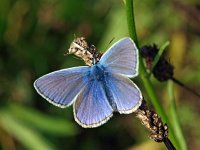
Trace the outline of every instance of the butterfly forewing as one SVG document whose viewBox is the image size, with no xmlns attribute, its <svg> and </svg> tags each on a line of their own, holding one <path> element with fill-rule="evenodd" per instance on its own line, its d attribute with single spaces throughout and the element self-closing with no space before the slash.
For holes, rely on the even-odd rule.
<svg viewBox="0 0 200 150">
<path fill-rule="evenodd" d="M 74 106 L 74 112 L 75 120 L 83 127 L 96 127 L 101 125 L 107 121 L 112 115 L 113 110 L 109 103 L 104 90 L 101 84 L 101 83 L 96 80 L 93 80 L 93 81 L 89 83 L 79 95 L 76 100 Z"/>
<path fill-rule="evenodd" d="M 89 71 L 89 67 L 84 66 L 82 67 L 77 67 L 66 69 L 61 70 L 53 72 L 49 74 L 43 76 L 38 79 L 34 82 L 34 86 L 38 93 L 47 100 L 51 103 L 57 106 L 62 107 L 66 107 L 70 105 L 73 101 L 73 100 L 76 96 L 88 82 L 89 79 L 87 78 Z"/>
<path fill-rule="evenodd" d="M 120 74 L 124 75 L 128 77 L 133 77 L 137 76 L 138 72 L 138 52 L 137 48 L 132 40 L 133 39 L 131 39 L 127 37 L 122 39 L 117 42 L 106 52 L 104 54 L 100 60 L 100 62 L 108 71 L 116 74 Z"/>
</svg>

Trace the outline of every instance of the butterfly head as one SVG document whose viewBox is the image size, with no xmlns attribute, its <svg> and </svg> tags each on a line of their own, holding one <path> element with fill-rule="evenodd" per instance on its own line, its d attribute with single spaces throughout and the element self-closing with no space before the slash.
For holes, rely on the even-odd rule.
<svg viewBox="0 0 200 150">
<path fill-rule="evenodd" d="M 92 45 L 89 47 L 84 37 L 78 37 L 74 39 L 71 44 L 69 49 L 67 50 L 69 51 L 68 54 L 73 54 L 78 57 L 82 59 L 84 60 L 82 61 L 84 61 L 86 65 L 91 66 L 97 63 L 100 59 L 102 55 L 102 53 L 97 52 L 96 47 L 93 45 Z"/>
</svg>

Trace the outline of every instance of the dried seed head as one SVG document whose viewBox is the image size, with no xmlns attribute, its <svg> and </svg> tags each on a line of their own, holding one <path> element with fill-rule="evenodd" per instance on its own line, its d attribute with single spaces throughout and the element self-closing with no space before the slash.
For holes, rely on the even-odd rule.
<svg viewBox="0 0 200 150">
<path fill-rule="evenodd" d="M 73 54 L 82 59 L 83 59 L 86 65 L 91 66 L 100 60 L 100 59 L 102 55 L 101 53 L 97 52 L 97 51 L 94 45 L 92 45 L 89 47 L 84 37 L 80 37 L 75 38 L 71 44 L 69 50 L 68 48 L 69 53 L 67 54 Z"/>
<path fill-rule="evenodd" d="M 166 124 L 163 124 L 162 120 L 161 119 L 156 112 L 153 111 L 149 109 L 143 99 L 142 105 L 139 108 L 135 113 L 136 113 L 136 117 L 140 119 L 142 123 L 150 132 L 150 138 L 157 142 L 163 142 L 168 136 L 168 129 Z"/>
<path fill-rule="evenodd" d="M 165 81 L 173 78 L 173 71 L 174 67 L 172 65 L 169 61 L 165 59 L 165 53 L 163 53 L 155 67 L 154 67 L 152 71 L 155 78 L 160 81 Z M 152 66 L 154 59 L 158 52 L 158 49 L 156 45 L 154 43 L 152 46 L 150 45 L 143 46 L 141 49 L 141 54 L 143 58 L 144 58 L 146 62 L 147 68 L 151 70 L 152 68 Z"/>
<path fill-rule="evenodd" d="M 92 66 L 93 55 L 90 53 L 89 48 L 87 42 L 86 42 L 84 37 L 79 37 L 81 38 L 75 38 L 71 44 L 69 50 L 68 48 L 69 54 L 73 54 L 82 59 L 83 59 L 86 64 L 87 65 Z"/>
</svg>

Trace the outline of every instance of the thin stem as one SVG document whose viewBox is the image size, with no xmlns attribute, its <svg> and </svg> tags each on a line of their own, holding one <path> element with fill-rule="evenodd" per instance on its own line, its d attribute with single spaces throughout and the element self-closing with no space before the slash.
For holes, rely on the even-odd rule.
<svg viewBox="0 0 200 150">
<path fill-rule="evenodd" d="M 167 137 L 164 141 L 164 143 L 168 150 L 176 150 L 176 149 L 169 139 Z"/>
<path fill-rule="evenodd" d="M 170 79 L 175 82 L 177 84 L 183 88 L 187 90 L 199 98 L 200 98 L 200 94 L 195 91 L 184 84 L 178 80 L 173 77 Z"/>
<path fill-rule="evenodd" d="M 170 133 L 172 142 L 177 146 L 178 145 L 176 139 L 175 141 L 175 137 L 172 126 L 171 125 L 168 121 L 167 115 L 166 115 L 162 106 L 156 94 L 152 84 L 148 78 L 146 76 L 147 74 L 145 70 L 144 64 L 140 55 L 139 69 L 140 73 L 139 76 L 142 81 L 146 91 L 153 105 L 157 112 L 160 116 L 162 118 L 163 122 L 167 123 L 169 127 L 171 132 Z M 139 49 L 139 44 L 137 38 L 136 30 L 135 26 L 134 13 L 133 0 L 126 0 L 126 9 L 127 21 L 130 37 L 133 39 Z"/>
<path fill-rule="evenodd" d="M 182 150 L 186 150 L 188 149 L 187 146 L 185 139 L 183 135 L 183 133 L 181 129 L 180 123 L 179 122 L 179 118 L 177 113 L 176 108 L 175 100 L 173 90 L 173 83 L 170 79 L 168 82 L 168 87 L 169 103 L 169 110 L 171 123 L 173 123 L 174 130 L 176 131 L 175 133 L 177 138 L 179 142 L 180 149 Z"/>
</svg>

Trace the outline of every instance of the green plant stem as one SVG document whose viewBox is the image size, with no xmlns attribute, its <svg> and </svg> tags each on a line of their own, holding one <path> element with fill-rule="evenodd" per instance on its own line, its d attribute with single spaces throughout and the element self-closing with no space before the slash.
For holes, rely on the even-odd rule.
<svg viewBox="0 0 200 150">
<path fill-rule="evenodd" d="M 130 36 L 134 41 L 137 47 L 139 47 L 139 43 L 138 42 L 136 29 L 135 24 L 134 13 L 133 9 L 134 10 L 133 4 L 133 0 L 126 0 L 126 10 L 127 20 L 128 28 Z"/>
<path fill-rule="evenodd" d="M 167 122 L 167 117 L 156 95 L 154 90 L 153 86 L 150 81 L 146 76 L 147 74 L 145 70 L 144 64 L 141 58 L 140 59 L 139 65 L 140 72 L 139 76 L 141 79 L 144 85 L 148 95 L 150 98 L 153 105 L 159 114 L 162 118 L 164 122 Z M 127 20 L 129 31 L 130 37 L 133 39 L 139 49 L 139 47 L 135 26 L 134 15 L 133 0 L 126 0 L 126 4 Z"/>
<path fill-rule="evenodd" d="M 181 150 L 186 150 L 188 149 L 187 146 L 185 139 L 183 135 L 183 133 L 181 129 L 180 122 L 179 124 L 179 119 L 176 109 L 175 99 L 174 96 L 173 81 L 169 80 L 168 83 L 168 88 L 169 104 L 169 108 L 170 120 L 173 125 L 173 127 L 176 132 L 175 133 L 178 140 L 179 138 L 178 142 L 179 140 L 179 145 Z"/>
<path fill-rule="evenodd" d="M 173 142 L 175 146 L 177 146 L 177 142 L 175 139 L 175 137 L 172 126 L 170 124 L 168 121 L 167 115 L 166 115 L 162 106 L 156 94 L 152 84 L 149 79 L 148 77 L 147 79 L 147 74 L 145 70 L 144 64 L 141 58 L 140 57 L 139 68 L 140 73 L 139 76 L 142 81 L 146 91 L 153 105 L 157 112 L 160 116 L 161 117 L 163 122 L 167 123 L 171 131 L 170 133 L 172 142 Z M 134 13 L 133 0 L 126 0 L 126 8 L 127 22 L 130 36 L 134 41 L 135 42 L 137 47 L 139 48 L 139 44 L 137 38 L 136 30 L 135 26 Z"/>
</svg>

